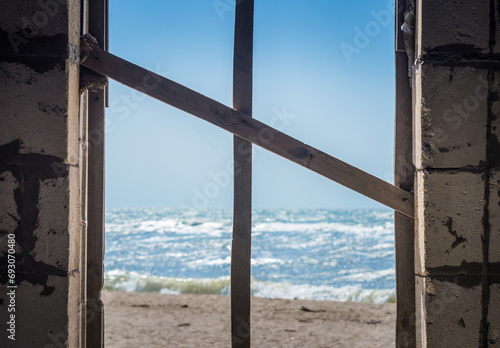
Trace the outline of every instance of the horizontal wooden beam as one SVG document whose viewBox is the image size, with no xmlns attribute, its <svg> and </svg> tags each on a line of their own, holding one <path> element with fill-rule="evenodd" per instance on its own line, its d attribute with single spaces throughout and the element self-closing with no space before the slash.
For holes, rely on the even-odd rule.
<svg viewBox="0 0 500 348">
<path fill-rule="evenodd" d="M 259 146 L 294 162 L 381 203 L 409 217 L 414 218 L 414 209 L 413 194 L 397 187 L 306 144 L 271 127 L 259 121 L 177 83 L 104 51 L 98 48 L 87 49 L 83 47 L 85 54 L 81 56 L 82 65 L 152 97 L 209 122 Z"/>
</svg>

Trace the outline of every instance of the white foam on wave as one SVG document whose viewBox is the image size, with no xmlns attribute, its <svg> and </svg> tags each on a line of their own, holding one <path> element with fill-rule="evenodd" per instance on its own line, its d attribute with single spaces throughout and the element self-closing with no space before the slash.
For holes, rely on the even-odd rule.
<svg viewBox="0 0 500 348">
<path fill-rule="evenodd" d="M 391 232 L 391 226 L 382 226 L 378 225 L 374 226 L 368 226 L 359 224 L 353 225 L 331 222 L 294 223 L 288 222 L 262 222 L 260 223 L 255 223 L 253 227 L 253 231 L 260 232 L 338 232 L 356 234 L 385 234 Z"/>
<path fill-rule="evenodd" d="M 267 298 L 297 299 L 363 302 L 380 303 L 392 301 L 395 293 L 395 289 L 363 289 L 357 286 L 346 286 L 337 288 L 330 286 L 298 285 L 282 282 L 260 281 L 252 278 L 251 286 L 252 296 Z M 150 277 L 134 273 L 126 273 L 118 271 L 106 272 L 105 289 L 110 290 L 156 292 L 167 294 L 207 294 L 230 295 L 230 277 L 208 278 L 184 278 Z"/>
<path fill-rule="evenodd" d="M 345 275 L 339 275 L 335 278 L 338 280 L 349 281 L 354 281 L 358 282 L 362 281 L 364 282 L 377 280 L 381 278 L 387 278 L 395 276 L 395 269 L 389 269 L 381 270 L 377 271 L 360 269 L 356 270 L 347 270 Z M 341 273 L 343 272 L 338 272 Z"/>
<path fill-rule="evenodd" d="M 192 233 L 215 234 L 226 233 L 231 232 L 231 226 L 224 222 L 202 221 L 189 221 L 179 218 L 165 218 L 161 220 L 152 220 L 144 221 L 136 228 L 141 231 L 163 233 L 168 232 L 183 233 L 188 234 Z"/>
<path fill-rule="evenodd" d="M 229 256 L 225 258 L 205 259 L 198 259 L 187 263 L 188 266 L 195 266 L 199 265 L 210 266 L 231 265 L 231 257 Z"/>
<path fill-rule="evenodd" d="M 191 267 L 200 265 L 207 266 L 212 266 L 231 265 L 231 258 L 232 257 L 228 256 L 224 258 L 203 259 L 199 259 L 191 261 L 186 264 Z M 251 266 L 272 265 L 281 265 L 287 263 L 281 259 L 266 257 L 259 258 L 251 258 Z"/>
<path fill-rule="evenodd" d="M 184 234 L 206 234 L 219 235 L 223 233 L 231 233 L 232 227 L 230 221 L 226 221 L 216 222 L 207 220 L 205 221 L 201 220 L 191 221 L 180 218 L 163 218 L 159 220 L 127 221 L 122 223 L 110 222 L 106 222 L 106 232 L 113 233 L 117 232 L 125 234 L 139 232 L 173 233 Z M 393 230 L 393 223 L 387 223 L 383 225 L 368 226 L 361 224 L 346 224 L 334 222 L 257 222 L 253 224 L 252 231 L 255 233 L 269 232 L 300 233 L 337 232 L 365 236 L 370 236 L 391 235 Z"/>
<path fill-rule="evenodd" d="M 293 298 L 325 300 L 383 302 L 393 296 L 394 290 L 370 290 L 362 287 L 391 287 L 394 279 L 393 261 L 394 253 L 394 226 L 391 211 L 368 211 L 291 210 L 272 211 L 254 211 L 253 240 L 254 256 L 251 263 L 255 270 L 254 275 L 270 280 L 265 282 L 252 279 L 252 289 L 254 296 L 277 298 Z M 110 268 L 124 271 L 106 272 L 106 288 L 126 291 L 153 291 L 172 294 L 193 293 L 229 294 L 229 277 L 216 278 L 229 272 L 232 228 L 230 211 L 201 211 L 191 212 L 172 209 L 129 209 L 110 211 L 106 215 L 107 251 L 107 264 Z M 189 275 L 202 275 L 208 278 L 170 278 L 145 275 L 150 270 L 154 270 L 154 274 Z M 142 273 L 125 272 L 126 269 L 135 269 Z M 318 276 L 310 275 L 311 271 L 318 272 Z M 295 284 L 284 283 L 285 279 Z"/>
<path fill-rule="evenodd" d="M 297 285 L 286 283 L 252 281 L 252 295 L 258 297 L 270 298 L 293 299 L 324 300 L 346 302 L 358 302 L 381 303 L 392 301 L 396 290 L 390 289 L 365 289 L 355 286 L 348 286 L 336 288 L 329 286 Z"/>
</svg>

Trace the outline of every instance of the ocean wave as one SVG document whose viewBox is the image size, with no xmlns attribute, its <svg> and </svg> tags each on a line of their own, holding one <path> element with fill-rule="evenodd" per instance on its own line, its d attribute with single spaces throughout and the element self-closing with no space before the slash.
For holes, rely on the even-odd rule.
<svg viewBox="0 0 500 348">
<path fill-rule="evenodd" d="M 116 217 L 111 219 L 112 212 L 108 212 L 106 224 L 106 232 L 123 234 L 153 232 L 157 233 L 196 234 L 220 235 L 226 233 L 231 233 L 232 229 L 231 219 L 219 218 L 215 221 L 213 216 L 191 216 L 178 213 L 173 216 L 151 215 L 147 216 L 142 220 L 136 218 L 132 219 L 120 219 Z M 318 221 L 314 216 L 308 215 L 308 219 L 290 219 L 293 221 L 283 221 L 276 212 L 271 212 L 268 218 L 255 219 L 252 228 L 252 232 L 259 234 L 263 232 L 268 233 L 278 232 L 285 233 L 313 233 L 330 232 L 368 236 L 392 235 L 394 226 L 392 221 L 384 221 L 370 222 L 353 220 L 344 222 Z M 379 218 L 386 217 L 389 213 L 376 211 L 372 214 L 380 214 Z"/>
<path fill-rule="evenodd" d="M 141 275 L 135 272 L 127 273 L 114 271 L 106 273 L 104 287 L 105 290 L 131 291 L 146 292 L 155 292 L 175 294 L 214 294 L 225 295 L 229 294 L 230 282 L 229 277 L 209 278 L 181 278 L 159 277 L 149 277 Z"/>
<path fill-rule="evenodd" d="M 263 222 L 261 223 L 254 223 L 252 230 L 256 232 L 295 232 L 293 233 L 302 232 L 336 232 L 358 234 L 369 234 L 373 233 L 382 234 L 391 232 L 390 226 L 369 226 L 358 224 L 348 224 L 332 222 L 301 222 L 297 223 L 293 222 Z"/>
<path fill-rule="evenodd" d="M 230 277 L 208 278 L 178 278 L 145 276 L 134 272 L 128 273 L 116 271 L 106 272 L 104 290 L 125 291 L 154 292 L 166 294 L 205 294 L 230 295 Z M 395 294 L 395 289 L 363 289 L 357 286 L 348 286 L 340 287 L 304 285 L 299 285 L 282 282 L 260 281 L 252 278 L 251 285 L 251 292 L 253 296 L 267 298 L 295 299 L 319 300 L 364 302 L 375 303 L 394 302 Z"/>
<path fill-rule="evenodd" d="M 254 296 L 284 298 L 324 299 L 329 300 L 383 302 L 392 297 L 395 285 L 394 258 L 394 231 L 393 212 L 372 210 L 319 210 L 283 209 L 279 210 L 253 210 L 252 250 L 252 291 Z M 228 294 L 230 284 L 228 276 L 231 266 L 232 210 L 205 210 L 193 211 L 174 209 L 115 209 L 106 212 L 106 251 L 105 260 L 107 288 L 126 291 L 154 291 L 166 293 L 195 293 Z"/>
<path fill-rule="evenodd" d="M 362 238 L 377 239 L 378 243 L 393 244 L 393 226 L 384 225 L 372 226 L 324 222 L 320 223 L 312 222 L 287 223 L 279 222 L 262 222 L 253 224 L 252 233 L 254 237 L 260 237 L 264 235 L 272 235 L 281 234 L 285 240 L 287 235 L 292 236 L 300 236 L 304 239 L 308 236 L 314 237 L 307 246 L 312 247 L 325 243 L 325 238 L 331 238 L 331 233 L 335 234 L 337 243 L 350 238 Z M 106 223 L 106 233 L 110 235 L 131 236 L 140 236 L 151 242 L 168 242 L 176 240 L 183 236 L 208 236 L 220 238 L 231 235 L 232 227 L 230 223 L 214 222 L 187 222 L 181 219 L 166 219 L 158 221 L 144 221 L 140 223 Z"/>
</svg>

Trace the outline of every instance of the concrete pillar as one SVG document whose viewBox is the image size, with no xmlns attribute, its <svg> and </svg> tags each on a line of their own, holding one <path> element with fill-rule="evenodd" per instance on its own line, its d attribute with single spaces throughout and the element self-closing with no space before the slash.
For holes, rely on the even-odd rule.
<svg viewBox="0 0 500 348">
<path fill-rule="evenodd" d="M 416 168 L 416 249 L 415 258 L 417 347 L 500 347 L 500 262 L 500 174 L 500 148 L 496 134 L 500 130 L 497 126 L 500 110 L 499 97 L 500 77 L 496 72 L 500 66 L 499 15 L 498 1 L 485 0 L 469 1 L 419 0 L 417 4 L 417 59 L 414 66 L 415 85 L 414 116 L 414 161 Z"/>
<path fill-rule="evenodd" d="M 78 49 L 80 33 L 80 0 L 39 0 L 35 1 L 1 0 L 0 5 L 0 330 L 0 347 L 81 347 L 80 331 L 84 321 L 80 308 L 82 300 L 81 277 L 85 270 L 81 263 L 82 233 L 82 154 L 80 141 L 83 123 L 79 113 L 79 58 Z M 15 273 L 9 273 L 9 260 L 15 260 Z"/>
</svg>

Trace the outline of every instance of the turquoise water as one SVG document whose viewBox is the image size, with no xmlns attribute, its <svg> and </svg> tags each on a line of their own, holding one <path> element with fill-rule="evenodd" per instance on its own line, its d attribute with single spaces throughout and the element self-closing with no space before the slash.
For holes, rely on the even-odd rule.
<svg viewBox="0 0 500 348">
<path fill-rule="evenodd" d="M 395 288 L 394 233 L 393 212 L 384 210 L 254 210 L 253 215 L 252 252 L 252 292 L 254 296 L 276 298 L 289 298 L 348 301 L 385 302 L 394 298 Z M 231 210 L 134 209 L 113 209 L 106 212 L 106 223 L 105 288 L 127 291 L 153 291 L 173 294 L 188 293 L 230 294 L 229 284 L 231 247 Z"/>
</svg>

